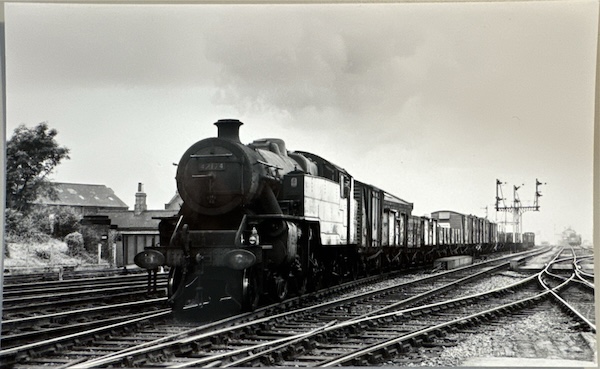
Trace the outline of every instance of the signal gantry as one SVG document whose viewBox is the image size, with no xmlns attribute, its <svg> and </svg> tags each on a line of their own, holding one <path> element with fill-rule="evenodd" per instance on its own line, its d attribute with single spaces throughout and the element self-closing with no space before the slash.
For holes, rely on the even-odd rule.
<svg viewBox="0 0 600 369">
<path fill-rule="evenodd" d="M 502 192 L 502 185 L 506 183 L 496 179 L 496 198 L 495 207 L 496 211 L 511 212 L 513 216 L 512 225 L 513 223 L 514 242 L 521 242 L 522 228 L 521 230 L 522 222 L 522 214 L 527 211 L 540 211 L 539 199 L 542 195 L 539 186 L 547 184 L 540 182 L 536 177 L 536 189 L 534 198 L 534 202 L 532 206 L 523 206 L 517 192 L 524 184 L 519 186 L 513 185 L 513 205 L 508 207 L 504 201 L 505 199 Z"/>
</svg>

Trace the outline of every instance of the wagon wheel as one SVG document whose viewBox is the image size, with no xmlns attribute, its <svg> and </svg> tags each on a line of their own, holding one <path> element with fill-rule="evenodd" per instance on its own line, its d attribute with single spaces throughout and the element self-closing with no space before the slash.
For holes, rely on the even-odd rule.
<svg viewBox="0 0 600 369">
<path fill-rule="evenodd" d="M 244 312 L 250 311 L 254 311 L 258 307 L 260 298 L 260 290 L 258 284 L 258 279 L 255 272 L 250 268 L 244 270 L 242 281 L 242 292 L 241 307 Z"/>
</svg>

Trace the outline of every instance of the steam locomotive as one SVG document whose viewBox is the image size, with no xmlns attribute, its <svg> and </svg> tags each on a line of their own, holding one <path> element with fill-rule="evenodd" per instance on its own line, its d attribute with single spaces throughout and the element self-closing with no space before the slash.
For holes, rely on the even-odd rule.
<svg viewBox="0 0 600 369">
<path fill-rule="evenodd" d="M 240 120 L 227 119 L 216 122 L 218 136 L 197 141 L 184 154 L 179 162 L 176 176 L 177 188 L 183 203 L 177 216 L 161 219 L 159 226 L 159 245 L 148 247 L 135 258 L 137 264 L 150 270 L 162 266 L 169 266 L 168 294 L 174 310 L 179 310 L 191 305 L 201 306 L 226 299 L 234 301 L 242 311 L 251 311 L 257 307 L 261 299 L 280 301 L 292 294 L 300 294 L 362 275 L 394 268 L 408 268 L 433 262 L 437 258 L 462 254 L 475 256 L 503 249 L 505 245 L 499 242 L 496 224 L 475 216 L 446 211 L 432 213 L 432 217 L 412 216 L 413 204 L 371 185 L 356 180 L 344 169 L 315 154 L 299 151 L 289 152 L 281 139 L 261 139 L 244 146 L 239 139 Z"/>
</svg>

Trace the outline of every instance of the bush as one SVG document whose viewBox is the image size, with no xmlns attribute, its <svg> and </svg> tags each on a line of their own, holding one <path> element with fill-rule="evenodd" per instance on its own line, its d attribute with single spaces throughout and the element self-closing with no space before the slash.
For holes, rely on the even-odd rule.
<svg viewBox="0 0 600 369">
<path fill-rule="evenodd" d="M 34 250 L 35 255 L 40 259 L 49 260 L 51 259 L 51 253 L 47 250 Z"/>
<path fill-rule="evenodd" d="M 81 216 L 74 210 L 70 208 L 59 208 L 33 207 L 27 214 L 13 209 L 6 209 L 5 217 L 6 221 L 6 233 L 8 241 L 17 242 L 47 242 L 51 236 L 58 239 L 62 239 L 69 234 L 80 230 L 80 224 Z"/>
<path fill-rule="evenodd" d="M 80 214 L 71 208 L 61 208 L 57 210 L 50 210 L 47 212 L 53 214 L 52 227 L 52 235 L 54 238 L 61 239 L 72 233 L 80 231 L 80 221 L 82 218 Z"/>
<path fill-rule="evenodd" d="M 82 234 L 78 232 L 74 232 L 65 236 L 64 240 L 68 248 L 68 253 L 73 256 L 80 255 L 84 250 L 84 240 Z"/>
<path fill-rule="evenodd" d="M 6 209 L 5 215 L 6 239 L 10 242 L 32 242 L 39 243 L 46 242 L 51 238 L 48 234 L 49 226 L 49 218 L 38 211 L 34 211 L 26 215 L 19 211 L 12 209 Z"/>
</svg>

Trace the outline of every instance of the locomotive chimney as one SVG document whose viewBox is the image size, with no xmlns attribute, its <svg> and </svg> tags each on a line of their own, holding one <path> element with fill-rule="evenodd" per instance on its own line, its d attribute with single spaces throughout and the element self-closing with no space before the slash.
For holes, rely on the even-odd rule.
<svg viewBox="0 0 600 369">
<path fill-rule="evenodd" d="M 241 121 L 234 119 L 222 119 L 214 123 L 218 128 L 218 138 L 230 140 L 241 144 L 239 137 L 239 127 L 243 124 Z"/>
</svg>

